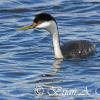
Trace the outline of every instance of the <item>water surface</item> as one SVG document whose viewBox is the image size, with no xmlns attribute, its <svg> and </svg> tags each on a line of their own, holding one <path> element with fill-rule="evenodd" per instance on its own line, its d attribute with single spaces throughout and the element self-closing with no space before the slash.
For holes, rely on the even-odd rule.
<svg viewBox="0 0 100 100">
<path fill-rule="evenodd" d="M 51 0 L 53 1 L 47 0 L 0 0 L 0 100 L 57 100 L 99 100 L 100 98 L 100 44 L 100 36 L 99 38 L 100 30 L 100 2 L 92 0 Z M 92 41 L 97 47 L 96 54 L 93 56 L 86 59 L 78 60 L 74 60 L 68 59 L 63 61 L 55 60 L 52 48 L 52 40 L 50 36 L 46 31 L 42 30 L 34 30 L 20 31 L 16 31 L 16 29 L 23 26 L 32 24 L 35 15 L 41 12 L 46 12 L 52 14 L 56 18 L 58 25 L 62 43 L 71 40 L 75 39 L 76 40 L 83 39 Z"/>
</svg>

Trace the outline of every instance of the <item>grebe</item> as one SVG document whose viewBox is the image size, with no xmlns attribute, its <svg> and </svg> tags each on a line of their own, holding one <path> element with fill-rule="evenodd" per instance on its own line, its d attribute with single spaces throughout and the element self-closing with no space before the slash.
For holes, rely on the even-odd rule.
<svg viewBox="0 0 100 100">
<path fill-rule="evenodd" d="M 37 14 L 35 17 L 34 22 L 32 25 L 20 28 L 19 30 L 24 30 L 36 28 L 37 29 L 44 29 L 46 30 L 51 34 L 53 43 L 54 50 L 54 54 L 56 59 L 63 58 L 82 58 L 87 57 L 95 53 L 95 45 L 89 41 L 87 40 L 79 40 L 71 41 L 67 42 L 67 44 L 62 45 L 64 46 L 60 46 L 60 40 L 58 28 L 57 23 L 54 17 L 49 14 L 45 13 L 39 13 L 41 14 Z"/>
</svg>

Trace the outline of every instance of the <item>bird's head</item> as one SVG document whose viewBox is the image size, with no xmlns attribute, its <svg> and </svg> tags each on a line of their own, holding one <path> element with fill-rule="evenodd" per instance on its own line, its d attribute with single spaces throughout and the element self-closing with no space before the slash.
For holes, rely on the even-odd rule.
<svg viewBox="0 0 100 100">
<path fill-rule="evenodd" d="M 56 27 L 56 22 L 54 18 L 54 17 L 49 14 L 45 13 L 39 13 L 41 14 L 37 14 L 35 17 L 32 25 L 23 27 L 18 30 L 26 30 L 35 28 L 38 29 L 47 29 L 45 30 L 49 31 L 54 28 L 55 25 Z"/>
</svg>

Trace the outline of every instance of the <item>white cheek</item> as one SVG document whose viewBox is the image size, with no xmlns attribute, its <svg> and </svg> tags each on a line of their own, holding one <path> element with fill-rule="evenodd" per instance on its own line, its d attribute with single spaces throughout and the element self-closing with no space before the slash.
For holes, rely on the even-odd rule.
<svg viewBox="0 0 100 100">
<path fill-rule="evenodd" d="M 35 28 L 46 28 L 51 24 L 49 22 L 45 22 L 40 24 Z"/>
</svg>

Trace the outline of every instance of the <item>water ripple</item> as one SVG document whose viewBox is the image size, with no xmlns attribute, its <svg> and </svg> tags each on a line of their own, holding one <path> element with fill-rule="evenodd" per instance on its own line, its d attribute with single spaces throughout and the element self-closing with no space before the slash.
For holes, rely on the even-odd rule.
<svg viewBox="0 0 100 100">
<path fill-rule="evenodd" d="M 53 100 L 66 100 L 66 98 L 69 100 L 76 100 L 95 99 L 99 100 L 98 94 L 94 94 L 97 88 L 100 95 L 99 89 L 100 87 L 100 45 L 99 32 L 100 34 L 100 14 L 99 16 L 100 10 L 100 3 L 95 0 L 76 0 L 78 1 L 72 0 L 55 0 L 51 1 L 41 0 L 34 1 L 36 0 L 1 0 L 0 3 L 0 100 L 34 100 L 44 99 Z M 89 58 L 80 60 L 73 60 L 71 59 L 62 61 L 56 60 L 54 58 L 52 47 L 52 40 L 47 32 L 42 30 L 41 31 L 35 30 L 19 31 L 15 31 L 20 27 L 32 24 L 35 14 L 42 12 L 46 12 L 52 14 L 57 20 L 62 43 L 67 41 L 75 39 L 79 40 L 80 39 L 84 39 L 89 40 L 96 44 L 97 47 L 95 55 Z M 76 89 L 81 91 L 87 87 L 90 95 L 78 96 L 55 96 L 51 97 L 51 96 L 47 94 L 47 90 L 54 88 L 59 89 L 59 88 L 66 89 Z M 41 96 L 37 94 L 35 90 L 36 86 L 40 86 L 45 89 L 45 93 Z"/>
</svg>

